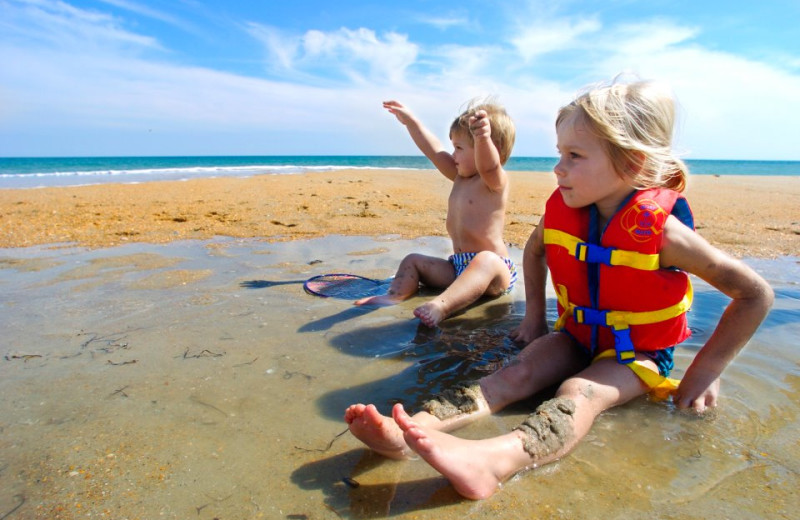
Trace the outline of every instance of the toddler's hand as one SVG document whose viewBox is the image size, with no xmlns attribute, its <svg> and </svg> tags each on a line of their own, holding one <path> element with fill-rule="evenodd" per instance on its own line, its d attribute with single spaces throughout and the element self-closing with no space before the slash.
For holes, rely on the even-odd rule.
<svg viewBox="0 0 800 520">
<path fill-rule="evenodd" d="M 408 125 L 408 123 L 412 121 L 414 117 L 409 109 L 399 102 L 394 100 L 384 101 L 382 106 L 385 108 L 391 113 L 404 125 Z"/>
<path fill-rule="evenodd" d="M 489 118 L 487 112 L 484 110 L 479 110 L 474 115 L 469 117 L 469 128 L 474 138 L 477 137 L 491 137 L 491 128 Z"/>
</svg>

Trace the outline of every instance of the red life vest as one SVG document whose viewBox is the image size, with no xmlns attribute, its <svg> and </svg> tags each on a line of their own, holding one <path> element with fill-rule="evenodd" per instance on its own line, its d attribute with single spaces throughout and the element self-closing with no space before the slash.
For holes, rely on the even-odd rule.
<svg viewBox="0 0 800 520">
<path fill-rule="evenodd" d="M 556 190 L 547 201 L 544 219 L 544 236 L 547 262 L 558 299 L 559 319 L 554 329 L 567 331 L 594 356 L 615 347 L 619 363 L 633 362 L 635 351 L 653 351 L 670 347 L 688 338 L 691 334 L 687 325 L 686 312 L 691 304 L 692 290 L 688 275 L 681 270 L 660 268 L 659 260 L 664 226 L 669 215 L 673 214 L 689 227 L 694 228 L 691 212 L 685 199 L 677 192 L 666 189 L 636 190 L 607 223 L 605 230 L 597 230 L 597 209 L 593 206 L 575 209 L 565 205 L 560 191 Z"/>
</svg>

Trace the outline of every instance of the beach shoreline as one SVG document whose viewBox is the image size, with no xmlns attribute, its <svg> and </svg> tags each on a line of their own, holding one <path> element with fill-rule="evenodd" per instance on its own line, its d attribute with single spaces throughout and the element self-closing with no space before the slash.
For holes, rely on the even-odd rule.
<svg viewBox="0 0 800 520">
<path fill-rule="evenodd" d="M 333 171 L 294 174 L 207 178 L 178 181 L 158 181 L 136 184 L 106 184 L 85 186 L 0 190 L 0 223 L 5 231 L 0 237 L 0 248 L 65 244 L 91 248 L 104 248 L 132 242 L 166 243 L 178 240 L 205 239 L 222 236 L 280 241 L 314 238 L 328 235 L 420 237 L 425 236 L 445 236 L 445 214 L 450 182 L 433 170 L 345 169 Z M 716 246 L 734 256 L 767 258 L 796 255 L 800 248 L 800 177 L 701 175 L 691 177 L 686 194 L 694 212 L 698 232 Z M 539 219 L 547 198 L 557 184 L 551 172 L 509 172 L 511 186 L 504 239 L 513 246 L 522 248 Z"/>
</svg>

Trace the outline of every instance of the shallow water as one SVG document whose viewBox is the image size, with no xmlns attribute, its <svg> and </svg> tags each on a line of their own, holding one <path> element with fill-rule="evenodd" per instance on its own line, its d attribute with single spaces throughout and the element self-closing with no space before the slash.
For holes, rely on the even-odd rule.
<svg viewBox="0 0 800 520">
<path fill-rule="evenodd" d="M 791 518 L 798 509 L 800 370 L 796 348 L 800 330 L 800 269 L 797 258 L 748 262 L 776 287 L 775 309 L 749 345 L 724 374 L 721 405 L 711 417 L 697 418 L 643 398 L 602 415 L 585 442 L 563 461 L 516 476 L 494 498 L 481 502 L 464 501 L 422 461 L 392 462 L 366 452 L 346 431 L 341 412 L 350 402 L 373 401 L 385 412 L 397 400 L 413 407 L 442 386 L 492 371 L 517 349 L 504 335 L 522 319 L 524 295 L 521 283 L 509 296 L 478 306 L 431 331 L 410 317 L 424 295 L 394 307 L 374 310 L 352 307 L 349 302 L 304 294 L 301 281 L 324 272 L 350 272 L 378 278 L 389 277 L 404 254 L 412 250 L 445 256 L 449 242 L 440 238 L 408 240 L 332 237 L 275 244 L 227 239 L 159 245 L 138 244 L 97 251 L 66 247 L 0 250 L 0 481 L 0 518 L 332 518 L 439 518 Z M 676 350 L 677 378 L 710 332 L 727 300 L 698 281 L 691 319 L 695 337 Z M 506 432 L 530 412 L 530 402 L 459 432 L 473 438 Z"/>
</svg>

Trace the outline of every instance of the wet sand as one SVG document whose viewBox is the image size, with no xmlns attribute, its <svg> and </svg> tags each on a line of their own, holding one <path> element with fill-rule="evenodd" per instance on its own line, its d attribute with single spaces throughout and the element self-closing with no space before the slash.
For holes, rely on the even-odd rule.
<svg viewBox="0 0 800 520">
<path fill-rule="evenodd" d="M 164 243 L 176 240 L 205 239 L 220 236 L 244 238 L 255 237 L 275 241 L 320 237 L 332 234 L 374 236 L 393 234 L 405 238 L 446 235 L 444 221 L 450 183 L 435 171 L 377 170 L 346 170 L 333 172 L 292 175 L 268 175 L 245 178 L 196 179 L 191 181 L 17 190 L 0 190 L 0 247 L 19 247 L 66 242 L 94 248 L 134 242 Z M 773 257 L 800 252 L 800 177 L 712 176 L 692 176 L 687 194 L 694 211 L 699 232 L 712 243 L 735 256 Z M 554 175 L 542 172 L 510 172 L 512 186 L 505 232 L 506 242 L 521 248 L 539 219 L 547 197 L 555 187 Z"/>
<path fill-rule="evenodd" d="M 345 431 L 342 412 L 349 403 L 370 400 L 386 413 L 397 400 L 413 410 L 429 395 L 455 383 L 472 380 L 497 368 L 517 350 L 506 335 L 522 319 L 524 296 L 521 287 L 428 330 L 410 316 L 425 294 L 391 308 L 355 308 L 350 301 L 314 297 L 303 292 L 301 282 L 314 274 L 340 270 L 387 278 L 408 250 L 444 256 L 450 243 L 443 237 L 404 239 L 335 236 L 276 243 L 253 239 L 218 239 L 129 244 L 106 249 L 48 246 L 0 250 L 0 329 L 4 330 L 0 376 L 0 516 L 7 518 L 71 519 L 76 518 L 242 518 L 291 519 L 386 518 L 453 520 L 468 518 L 696 518 L 699 510 L 709 519 L 789 518 L 797 507 L 800 411 L 800 373 L 795 348 L 800 326 L 797 259 L 750 261 L 778 290 L 776 309 L 746 349 L 724 375 L 720 411 L 701 420 L 643 398 L 603 415 L 581 447 L 560 462 L 516 476 L 494 498 L 477 503 L 464 500 L 422 461 L 392 462 L 370 453 Z M 693 338 L 676 350 L 676 374 L 679 378 L 721 314 L 725 299 L 698 281 L 692 318 Z M 458 432 L 471 439 L 500 434 L 520 423 L 539 401 L 534 399 Z"/>
<path fill-rule="evenodd" d="M 300 286 L 307 277 L 327 272 L 352 272 L 378 278 L 389 277 L 408 251 L 445 256 L 450 242 L 441 235 L 448 186 L 430 172 L 354 172 L 37 190 L 0 190 L 4 247 L 0 251 L 0 518 L 264 518 L 268 519 L 387 518 L 453 520 L 467 518 L 696 518 L 700 512 L 707 519 L 790 518 L 798 506 L 800 381 L 795 342 L 800 332 L 800 275 L 797 254 L 797 179 L 751 179 L 703 177 L 691 189 L 718 195 L 714 201 L 694 205 L 702 233 L 715 221 L 730 234 L 710 239 L 732 253 L 742 255 L 775 286 L 778 299 L 769 319 L 724 375 L 721 406 L 714 415 L 700 420 L 643 398 L 603 415 L 584 443 L 563 461 L 513 477 L 494 498 L 478 503 L 463 500 L 422 461 L 392 462 L 370 453 L 345 431 L 342 412 L 352 402 L 370 400 L 386 413 L 397 400 L 412 408 L 447 384 L 472 380 L 498 367 L 516 351 L 506 334 L 522 319 L 525 297 L 520 283 L 509 295 L 481 304 L 428 330 L 410 315 L 426 294 L 386 309 L 356 308 L 348 301 L 306 295 Z M 531 191 L 516 190 L 508 225 L 512 259 L 521 260 L 521 244 L 538 218 L 537 211 L 553 181 L 543 174 L 511 174 Z M 680 377 L 724 308 L 727 300 L 698 280 L 691 320 L 694 336 L 676 350 L 676 377 Z M 534 399 L 458 433 L 473 438 L 500 434 L 519 424 L 536 404 Z"/>
</svg>

